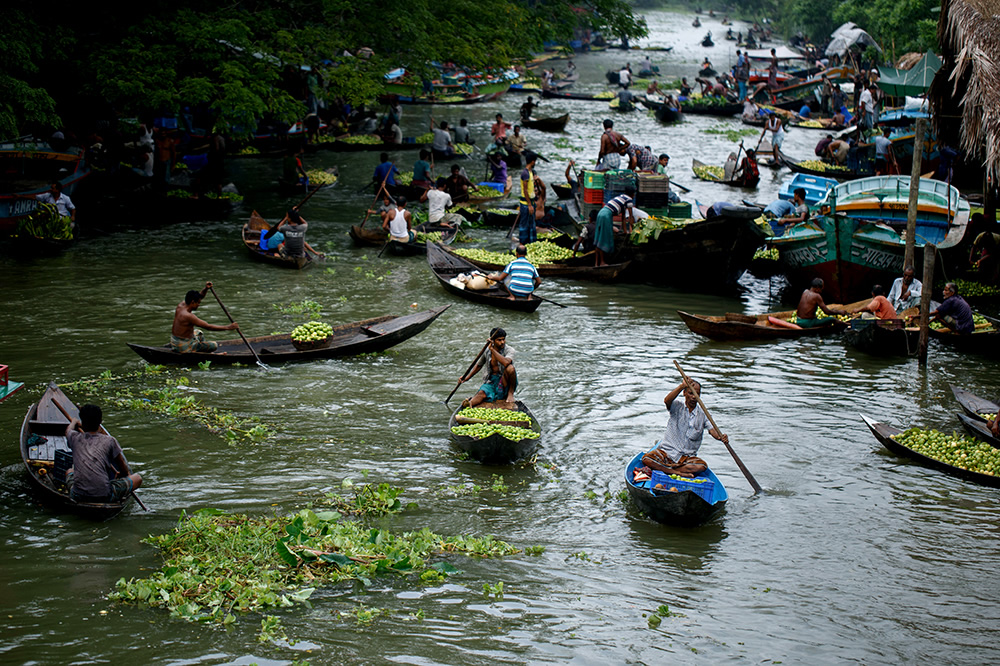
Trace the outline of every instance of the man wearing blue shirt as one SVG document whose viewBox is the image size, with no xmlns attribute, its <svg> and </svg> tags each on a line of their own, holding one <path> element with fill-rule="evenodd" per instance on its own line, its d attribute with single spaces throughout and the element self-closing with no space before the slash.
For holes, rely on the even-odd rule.
<svg viewBox="0 0 1000 666">
<path fill-rule="evenodd" d="M 373 175 L 373 180 L 377 186 L 383 184 L 387 186 L 396 186 L 394 175 L 400 172 L 390 160 L 387 153 L 380 153 L 380 164 L 375 169 Z"/>
<path fill-rule="evenodd" d="M 950 282 L 945 285 L 943 292 L 944 300 L 938 308 L 930 313 L 931 321 L 939 321 L 956 333 L 965 335 L 973 333 L 975 327 L 972 310 L 968 303 L 958 293 L 958 288 L 956 284 Z"/>
<path fill-rule="evenodd" d="M 541 283 L 536 267 L 526 258 L 527 251 L 524 244 L 519 244 L 515 251 L 516 258 L 506 266 L 503 272 L 491 278 L 502 282 L 510 295 L 511 300 L 518 298 L 529 298 L 533 292 Z"/>
</svg>

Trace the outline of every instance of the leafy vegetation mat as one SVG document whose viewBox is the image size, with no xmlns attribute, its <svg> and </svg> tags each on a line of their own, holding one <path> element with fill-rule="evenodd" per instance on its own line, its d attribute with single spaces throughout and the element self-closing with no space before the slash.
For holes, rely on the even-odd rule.
<svg viewBox="0 0 1000 666">
<path fill-rule="evenodd" d="M 399 498 L 403 490 L 386 484 L 356 486 L 345 480 L 344 487 L 354 490 L 351 498 L 329 492 L 321 503 L 324 507 L 305 508 L 292 515 L 256 517 L 226 513 L 216 509 L 203 509 L 190 516 L 183 515 L 172 532 L 144 540 L 162 550 L 164 565 L 146 578 L 119 579 L 110 600 L 170 610 L 172 616 L 191 621 L 234 623 L 237 614 L 290 606 L 308 600 L 318 587 L 356 581 L 368 587 L 377 576 L 402 576 L 420 584 L 436 584 L 459 571 L 443 559 L 450 554 L 489 558 L 517 554 L 519 550 L 490 536 L 441 536 L 426 528 L 400 534 L 375 526 L 376 520 L 416 505 L 403 506 Z M 285 638 L 277 618 L 264 617 L 260 639 Z"/>
</svg>

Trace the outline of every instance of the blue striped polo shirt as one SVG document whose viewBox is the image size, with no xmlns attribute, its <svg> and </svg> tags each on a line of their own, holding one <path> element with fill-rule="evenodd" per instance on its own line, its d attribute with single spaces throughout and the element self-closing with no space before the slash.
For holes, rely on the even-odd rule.
<svg viewBox="0 0 1000 666">
<path fill-rule="evenodd" d="M 626 207 L 632 206 L 634 200 L 628 195 L 622 194 L 609 200 L 604 206 L 611 208 L 615 215 L 621 214 Z"/>
<path fill-rule="evenodd" d="M 504 271 L 511 278 L 508 287 L 513 294 L 525 296 L 530 295 L 534 290 L 534 278 L 538 277 L 538 272 L 532 263 L 523 257 L 519 257 L 507 265 Z"/>
</svg>

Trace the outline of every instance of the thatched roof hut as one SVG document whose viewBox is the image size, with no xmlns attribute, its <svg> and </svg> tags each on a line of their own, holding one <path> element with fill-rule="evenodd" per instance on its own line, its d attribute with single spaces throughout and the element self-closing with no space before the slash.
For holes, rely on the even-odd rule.
<svg viewBox="0 0 1000 666">
<path fill-rule="evenodd" d="M 943 62 L 930 93 L 935 109 L 935 123 L 939 136 L 953 145 L 960 145 L 969 164 L 981 164 L 994 184 L 1000 176 L 1000 0 L 942 0 L 938 30 Z M 962 124 L 955 123 L 959 117 Z"/>
</svg>

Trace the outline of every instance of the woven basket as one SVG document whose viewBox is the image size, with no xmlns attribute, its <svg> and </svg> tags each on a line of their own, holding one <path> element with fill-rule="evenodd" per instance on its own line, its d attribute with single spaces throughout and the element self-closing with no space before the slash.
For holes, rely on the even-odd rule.
<svg viewBox="0 0 1000 666">
<path fill-rule="evenodd" d="M 332 341 L 332 334 L 321 340 L 307 341 L 298 341 L 294 339 L 291 340 L 293 346 L 300 351 L 306 351 L 326 348 L 329 347 Z"/>
</svg>

